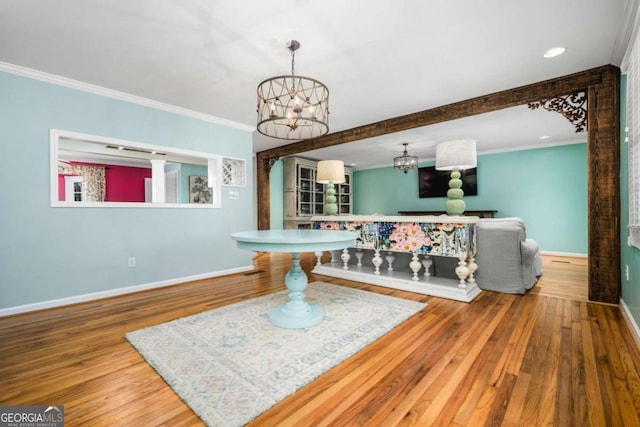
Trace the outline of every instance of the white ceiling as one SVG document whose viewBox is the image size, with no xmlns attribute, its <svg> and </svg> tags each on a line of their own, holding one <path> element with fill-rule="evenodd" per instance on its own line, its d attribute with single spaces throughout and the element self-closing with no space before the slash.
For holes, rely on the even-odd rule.
<svg viewBox="0 0 640 427">
<path fill-rule="evenodd" d="M 620 66 L 635 19 L 638 0 L 565 0 L 511 1 L 503 0 L 411 1 L 351 0 L 347 1 L 273 0 L 218 1 L 214 0 L 7 0 L 0 2 L 0 61 L 143 97 L 255 127 L 257 84 L 268 77 L 290 73 L 291 64 L 286 42 L 294 38 L 302 43 L 296 55 L 296 73 L 320 80 L 330 88 L 330 132 L 334 132 L 608 64 Z M 409 152 L 425 160 L 433 157 L 435 143 L 449 139 L 476 138 L 479 152 L 585 141 L 585 133 L 576 135 L 572 126 L 557 113 L 516 108 L 307 153 L 316 158 L 338 158 L 359 168 L 390 165 L 391 157 L 402 153 L 402 142 L 410 142 Z M 292 142 L 264 137 L 254 132 L 254 152 Z M 566 54 L 546 60 L 542 53 L 555 46 L 566 47 Z M 537 137 L 549 134 L 550 138 L 541 142 Z"/>
</svg>

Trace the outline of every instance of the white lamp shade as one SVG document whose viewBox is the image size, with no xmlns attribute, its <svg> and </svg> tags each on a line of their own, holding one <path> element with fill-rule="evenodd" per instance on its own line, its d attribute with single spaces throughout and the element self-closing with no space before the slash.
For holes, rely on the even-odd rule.
<svg viewBox="0 0 640 427">
<path fill-rule="evenodd" d="M 317 172 L 316 181 L 321 184 L 336 183 L 344 183 L 345 181 L 344 162 L 337 160 L 324 160 L 318 162 L 317 167 Z"/>
<path fill-rule="evenodd" d="M 476 145 L 476 140 L 453 140 L 440 143 L 436 147 L 436 169 L 448 171 L 469 169 L 477 166 Z"/>
</svg>

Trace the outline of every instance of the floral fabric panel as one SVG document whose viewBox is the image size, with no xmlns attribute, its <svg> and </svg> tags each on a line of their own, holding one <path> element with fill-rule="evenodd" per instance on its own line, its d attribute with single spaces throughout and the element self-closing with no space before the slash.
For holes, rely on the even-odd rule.
<svg viewBox="0 0 640 427">
<path fill-rule="evenodd" d="M 382 221 L 378 222 L 340 221 L 331 222 L 323 221 L 317 221 L 313 223 L 315 229 L 332 230 L 341 230 L 354 231 L 358 234 L 354 248 L 370 249 L 398 252 L 412 252 L 423 254 L 457 257 L 460 252 L 475 253 L 475 224 L 406 222 L 402 223 Z"/>
<path fill-rule="evenodd" d="M 105 198 L 106 186 L 106 181 L 105 166 L 98 166 L 70 164 L 59 162 L 58 167 L 58 175 L 80 176 L 83 177 L 83 201 L 88 202 L 103 202 Z"/>
</svg>

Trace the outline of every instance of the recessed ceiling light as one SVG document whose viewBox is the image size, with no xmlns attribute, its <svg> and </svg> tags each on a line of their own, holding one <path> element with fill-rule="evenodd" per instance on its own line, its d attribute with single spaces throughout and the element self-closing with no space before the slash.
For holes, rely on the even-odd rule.
<svg viewBox="0 0 640 427">
<path fill-rule="evenodd" d="M 542 135 L 544 136 L 540 136 L 539 139 L 542 140 L 548 139 L 551 137 L 547 135 Z"/>
<path fill-rule="evenodd" d="M 544 55 L 545 58 L 550 58 L 555 57 L 564 53 L 566 49 L 563 47 L 554 47 L 556 48 L 549 49 Z"/>
</svg>

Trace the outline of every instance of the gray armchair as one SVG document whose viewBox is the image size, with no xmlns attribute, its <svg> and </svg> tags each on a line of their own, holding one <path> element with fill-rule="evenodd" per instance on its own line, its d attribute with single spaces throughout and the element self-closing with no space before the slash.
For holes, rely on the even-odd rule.
<svg viewBox="0 0 640 427">
<path fill-rule="evenodd" d="M 542 267 L 538 242 L 527 238 L 525 224 L 521 218 L 503 218 L 501 219 L 480 219 L 476 226 L 476 261 L 478 268 L 475 276 L 478 286 L 482 289 L 506 293 L 523 294 L 534 286 L 542 274 Z"/>
</svg>

